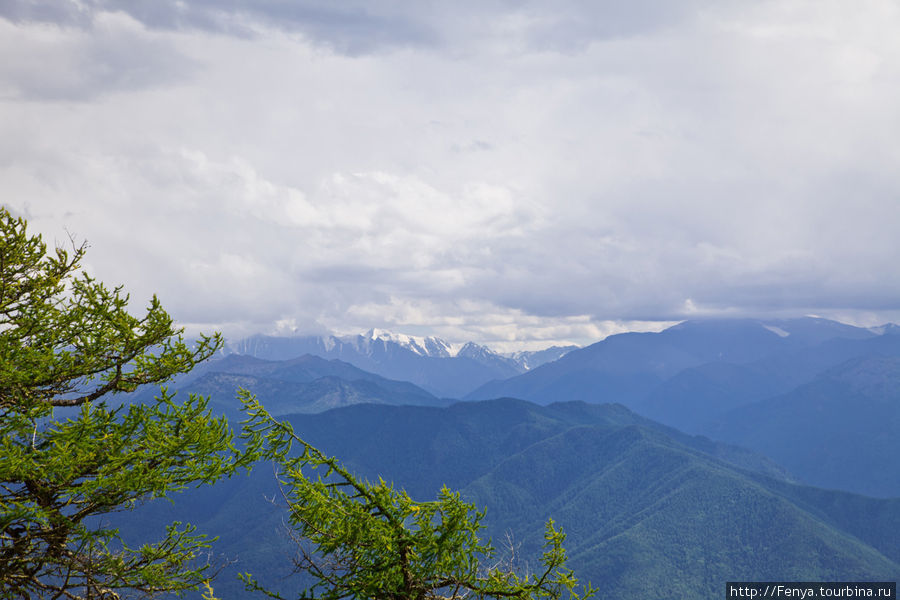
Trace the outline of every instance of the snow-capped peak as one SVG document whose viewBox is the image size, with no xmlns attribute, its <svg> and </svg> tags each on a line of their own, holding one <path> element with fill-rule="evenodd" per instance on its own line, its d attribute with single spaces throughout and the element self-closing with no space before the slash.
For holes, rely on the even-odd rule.
<svg viewBox="0 0 900 600">
<path fill-rule="evenodd" d="M 487 347 L 476 344 L 473 342 L 467 342 L 461 347 L 457 353 L 457 356 L 462 356 L 472 358 L 485 358 L 492 357 L 503 358 L 501 355 Z"/>
<path fill-rule="evenodd" d="M 408 349 L 422 356 L 435 357 L 450 357 L 455 355 L 455 349 L 447 342 L 439 338 L 428 336 L 430 337 L 414 336 L 395 333 L 382 329 L 372 328 L 361 336 L 370 340 L 378 340 L 391 342 Z"/>
</svg>

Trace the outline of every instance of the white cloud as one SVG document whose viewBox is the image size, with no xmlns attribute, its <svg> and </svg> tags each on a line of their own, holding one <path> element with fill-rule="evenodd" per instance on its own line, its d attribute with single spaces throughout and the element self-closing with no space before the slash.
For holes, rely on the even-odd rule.
<svg viewBox="0 0 900 600">
<path fill-rule="evenodd" d="M 868 0 L 853 4 L 802 1 L 657 4 L 567 3 L 550 14 L 541 3 L 485 3 L 403 11 L 391 3 L 337 9 L 325 4 L 276 5 L 192 3 L 186 12 L 165 1 L 112 13 L 96 2 L 82 2 L 78 11 L 38 11 L 33 3 L 9 3 L 0 24 L 0 127 L 0 179 L 6 201 L 51 238 L 66 240 L 66 229 L 91 242 L 90 267 L 105 281 L 124 284 L 139 299 L 157 291 L 181 322 L 245 332 L 283 328 L 350 330 L 377 326 L 509 344 L 581 340 L 626 326 L 706 314 L 839 314 L 871 321 L 900 310 L 900 241 L 894 227 L 900 220 L 896 86 L 900 72 L 900 12 L 894 3 Z"/>
</svg>

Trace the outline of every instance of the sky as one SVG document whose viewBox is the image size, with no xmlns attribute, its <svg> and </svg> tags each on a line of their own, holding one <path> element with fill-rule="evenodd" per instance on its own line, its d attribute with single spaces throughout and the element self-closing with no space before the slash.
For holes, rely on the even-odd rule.
<svg viewBox="0 0 900 600">
<path fill-rule="evenodd" d="M 559 343 L 586 344 L 626 330 L 656 330 L 683 319 L 725 316 L 775 319 L 813 314 L 865 326 L 900 320 L 900 14 L 895 0 L 731 0 L 533 1 L 523 0 L 391 1 L 197 0 L 0 0 L 0 185 L 4 205 L 52 244 L 89 243 L 84 269 L 109 285 L 124 285 L 138 312 L 154 293 L 187 332 L 223 331 L 230 339 L 252 334 L 358 333 L 373 327 L 456 342 L 475 341 L 500 350 L 536 349 Z"/>
</svg>

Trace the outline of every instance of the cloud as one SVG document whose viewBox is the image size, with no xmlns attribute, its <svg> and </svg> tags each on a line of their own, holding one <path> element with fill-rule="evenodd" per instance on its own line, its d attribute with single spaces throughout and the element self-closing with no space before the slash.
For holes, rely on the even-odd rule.
<svg viewBox="0 0 900 600">
<path fill-rule="evenodd" d="M 91 21 L 89 29 L 63 29 L 41 24 L 17 26 L 0 18 L 0 51 L 5 56 L 16 56 L 15 60 L 4 61 L 0 68 L 0 78 L 4 83 L 2 95 L 37 100 L 59 101 L 64 100 L 87 101 L 109 92 L 136 91 L 184 82 L 197 67 L 189 58 L 178 52 L 160 36 L 149 33 L 137 22 L 126 16 L 105 12 Z"/>
<path fill-rule="evenodd" d="M 358 2 L 336 3 L 318 0 L 297 2 L 281 0 L 258 0 L 223 3 L 212 0 L 194 0 L 187 2 L 176 0 L 140 0 L 124 3 L 101 0 L 37 0 L 11 0 L 0 5 L 0 15 L 15 23 L 50 23 L 63 26 L 92 29 L 98 19 L 107 18 L 111 13 L 125 14 L 153 30 L 199 30 L 241 37 L 256 37 L 264 30 L 273 29 L 299 33 L 311 40 L 342 53 L 357 54 L 388 46 L 427 45 L 433 42 L 434 33 L 420 15 L 411 14 L 421 9 L 397 3 L 378 3 Z"/>
<path fill-rule="evenodd" d="M 277 318 L 299 318 L 309 323 L 349 312 L 356 305 L 389 298 L 396 291 L 441 298 L 459 292 L 483 252 L 484 238 L 495 240 L 522 235 L 532 216 L 513 203 L 506 190 L 483 184 L 465 186 L 455 198 L 416 179 L 382 173 L 332 174 L 310 192 L 267 180 L 242 159 L 216 162 L 200 152 L 181 150 L 152 153 L 128 162 L 116 157 L 72 157 L 63 170 L 85 182 L 70 182 L 66 187 L 92 187 L 91 198 L 70 213 L 66 227 L 90 238 L 92 246 L 127 246 L 135 261 L 128 274 L 128 286 L 140 298 L 158 291 L 187 322 L 231 322 L 237 312 L 245 321 L 245 327 L 267 328 Z M 44 210 L 14 200 L 12 206 L 30 212 L 37 225 L 72 202 L 62 192 L 44 189 Z M 96 273 L 114 269 L 120 257 L 93 253 L 88 264 Z M 128 189 L 128 199 L 122 198 L 121 189 Z"/>
<path fill-rule="evenodd" d="M 521 310 L 498 306 L 488 301 L 477 301 L 455 298 L 429 300 L 389 297 L 385 301 L 354 305 L 340 320 L 332 324 L 331 330 L 346 334 L 358 333 L 367 324 L 375 323 L 379 326 L 424 335 L 435 335 L 450 340 L 478 340 L 501 352 L 542 349 L 552 345 L 586 345 L 614 334 L 629 331 L 660 331 L 676 322 L 599 320 L 590 315 L 572 315 L 549 317 L 533 315 Z"/>
<path fill-rule="evenodd" d="M 532 49 L 567 52 L 580 51 L 593 42 L 649 33 L 679 24 L 703 7 L 717 4 L 706 0 L 674 3 L 663 0 L 641 0 L 625 3 L 608 0 L 590 3 L 568 0 L 550 5 L 534 1 L 511 3 L 501 0 L 464 0 L 450 4 L 432 1 L 411 3 L 391 1 L 369 2 L 358 0 L 336 3 L 323 0 L 244 0 L 226 3 L 213 0 L 140 0 L 124 3 L 101 0 L 11 0 L 0 7 L 0 15 L 15 22 L 42 22 L 74 27 L 89 27 L 99 14 L 122 12 L 153 30 L 198 30 L 242 37 L 256 37 L 271 29 L 302 35 L 306 40 L 339 53 L 353 56 L 412 48 L 458 51 L 469 45 L 496 47 L 498 43 L 512 51 Z"/>
<path fill-rule="evenodd" d="M 900 67 L 900 12 L 893 3 L 868 0 L 854 7 L 801 1 L 744 3 L 583 3 L 572 0 L 552 12 L 541 3 L 416 4 L 214 3 L 131 3 L 118 12 L 106 3 L 4 3 L 1 40 L 7 60 L 0 68 L 0 178 L 9 204 L 50 237 L 66 240 L 66 229 L 91 242 L 90 266 L 102 279 L 126 285 L 138 299 L 157 291 L 182 323 L 246 333 L 288 328 L 349 332 L 374 326 L 510 344 L 581 340 L 610 331 L 702 315 L 838 315 L 870 323 L 900 311 L 898 164 L 900 115 L 893 98 Z"/>
<path fill-rule="evenodd" d="M 85 27 L 90 25 L 93 9 L 92 5 L 74 0 L 10 0 L 0 4 L 0 15 L 14 23 L 25 23 L 29 22 L 50 23 L 67 26 L 80 26 Z"/>
</svg>

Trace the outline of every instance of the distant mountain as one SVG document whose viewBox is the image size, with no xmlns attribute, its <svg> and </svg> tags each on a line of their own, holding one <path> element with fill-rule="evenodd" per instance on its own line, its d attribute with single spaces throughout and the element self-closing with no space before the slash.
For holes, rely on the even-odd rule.
<svg viewBox="0 0 900 600">
<path fill-rule="evenodd" d="M 394 333 L 386 330 L 374 328 L 359 336 L 362 340 L 366 340 L 390 342 L 424 357 L 441 358 L 449 358 L 455 356 L 456 352 L 451 344 L 439 338 L 431 336 L 425 337 Z"/>
<path fill-rule="evenodd" d="M 613 428 L 636 426 L 659 433 L 685 446 L 741 468 L 757 471 L 786 481 L 791 477 L 778 465 L 760 455 L 736 446 L 713 442 L 706 438 L 688 435 L 642 417 L 620 405 L 592 405 L 576 402 L 541 407 L 525 401 L 507 398 L 490 401 L 457 403 L 445 408 L 417 406 L 390 407 L 382 406 L 362 406 L 320 414 L 289 417 L 308 440 L 331 454 L 342 457 L 364 476 L 382 475 L 403 483 L 408 492 L 420 497 L 435 496 L 444 483 L 456 489 L 463 487 L 513 453 L 521 451 L 541 440 L 557 435 L 573 427 L 590 426 Z M 423 470 L 423 459 L 428 458 L 429 467 Z"/>
<path fill-rule="evenodd" d="M 512 369 L 518 374 L 525 370 L 519 362 L 510 357 L 499 354 L 484 346 L 479 345 L 472 342 L 468 342 L 461 347 L 457 352 L 455 356 L 461 358 L 469 358 L 487 366 L 494 366 L 500 370 Z"/>
<path fill-rule="evenodd" d="M 466 397 L 472 399 L 509 395 L 541 403 L 568 400 L 622 403 L 645 416 L 690 433 L 699 433 L 764 452 L 805 482 L 879 496 L 900 495 L 900 461 L 896 461 L 890 448 L 900 440 L 894 432 L 900 423 L 900 378 L 891 376 L 894 362 L 900 360 L 900 337 L 890 325 L 871 330 L 815 318 L 774 321 L 734 320 L 688 321 L 659 333 L 622 334 L 570 353 L 557 361 L 505 381 L 489 383 Z"/>
<path fill-rule="evenodd" d="M 752 362 L 740 364 L 722 363 L 709 363 L 683 370 L 654 388 L 647 396 L 633 405 L 634 409 L 649 417 L 690 432 L 698 433 L 707 432 L 709 423 L 721 417 L 727 411 L 786 393 L 813 380 L 823 372 L 854 358 L 885 356 L 900 356 L 900 336 L 884 334 L 851 339 L 835 338 L 773 354 Z"/>
<path fill-rule="evenodd" d="M 640 417 L 620 405 L 556 404 L 544 407 L 514 399 L 456 404 L 447 408 L 358 405 L 322 413 L 289 417 L 297 433 L 329 454 L 335 455 L 361 477 L 383 477 L 419 499 L 431 499 L 444 484 L 461 491 L 466 498 L 487 509 L 486 532 L 498 545 L 510 531 L 525 560 L 533 560 L 543 540 L 543 523 L 551 516 L 568 533 L 566 547 L 578 576 L 600 588 L 600 598 L 716 598 L 727 580 L 896 580 L 900 572 L 900 546 L 895 542 L 900 523 L 900 500 L 879 500 L 791 484 L 772 463 L 750 452 L 680 433 Z M 137 514 L 130 527 L 148 527 L 154 518 L 192 518 L 202 531 L 222 537 L 217 549 L 236 563 L 225 571 L 250 571 L 287 593 L 292 585 L 284 567 L 292 545 L 280 532 L 283 515 L 263 498 L 280 497 L 271 472 L 262 468 L 248 478 L 238 478 L 176 498 L 176 507 L 158 503 Z M 240 595 L 240 587 L 228 574 L 216 581 L 216 591 L 225 596 Z"/>
<path fill-rule="evenodd" d="M 869 328 L 871 332 L 881 335 L 887 334 L 892 335 L 900 335 L 900 325 L 892 323 L 887 323 L 880 326 L 874 327 Z"/>
<path fill-rule="evenodd" d="M 239 388 L 249 389 L 274 414 L 319 412 L 348 405 L 364 403 L 399 405 L 406 404 L 433 406 L 442 406 L 447 404 L 428 392 L 408 382 L 391 380 L 359 369 L 348 363 L 307 355 L 284 361 L 269 361 L 241 355 L 229 355 L 221 359 L 209 361 L 200 365 L 190 374 L 179 379 L 172 387 L 182 394 L 193 393 L 211 397 L 212 410 L 233 417 L 239 417 L 236 393 Z M 155 395 L 157 390 L 146 390 L 145 395 Z"/>
<path fill-rule="evenodd" d="M 872 331 L 818 318 L 766 321 L 749 319 L 688 321 L 658 333 L 630 333 L 612 336 L 585 348 L 573 351 L 556 361 L 505 381 L 490 383 L 466 396 L 470 400 L 509 396 L 545 403 L 563 400 L 618 401 L 655 418 L 679 427 L 694 427 L 714 413 L 783 392 L 807 381 L 823 370 L 855 356 L 900 352 L 900 336 L 880 335 Z"/>
<path fill-rule="evenodd" d="M 552 346 L 543 350 L 535 351 L 520 351 L 504 355 L 511 359 L 521 366 L 525 370 L 530 370 L 550 362 L 557 360 L 570 352 L 580 347 L 571 344 L 566 346 Z"/>
<path fill-rule="evenodd" d="M 756 367 L 752 363 L 748 365 L 714 362 L 685 369 L 656 386 L 644 399 L 635 402 L 634 409 L 649 417 L 687 432 L 697 433 L 702 429 L 702 425 L 723 412 L 788 390 L 791 386 L 775 373 Z"/>
<path fill-rule="evenodd" d="M 900 444 L 900 356 L 876 356 L 852 359 L 823 373 L 812 381 L 787 393 L 732 410 L 705 428 L 705 433 L 765 453 L 811 484 L 885 497 L 900 496 L 900 462 L 896 453 Z"/>
<path fill-rule="evenodd" d="M 459 398 L 488 381 L 506 379 L 561 356 L 571 348 L 553 348 L 535 352 L 521 352 L 514 355 L 506 356 L 471 342 L 458 347 L 436 337 L 419 337 L 393 333 L 383 330 L 373 329 L 362 335 L 341 337 L 331 336 L 313 336 L 283 337 L 258 335 L 227 343 L 223 354 L 236 354 L 271 360 L 285 360 L 308 354 L 325 358 L 342 360 L 364 370 L 392 379 L 409 381 L 440 397 Z"/>
<path fill-rule="evenodd" d="M 586 348 L 570 351 L 559 359 L 510 378 L 486 383 L 466 398 L 516 397 L 543 404 L 565 401 L 618 402 L 647 417 L 690 433 L 700 433 L 765 452 L 805 482 L 879 496 L 900 495 L 900 477 L 885 478 L 885 473 L 893 473 L 890 445 L 898 441 L 888 425 L 898 421 L 888 408 L 896 404 L 873 396 L 875 388 L 886 398 L 900 387 L 875 386 L 893 358 L 900 359 L 900 336 L 889 325 L 870 330 L 816 318 L 771 321 L 754 319 L 688 321 L 659 333 L 618 334 Z M 438 405 L 439 401 L 423 389 L 400 389 L 397 383 L 347 384 L 360 377 L 318 370 L 319 377 L 333 376 L 343 380 L 324 379 L 315 386 L 286 385 L 288 379 L 271 370 L 263 378 L 244 381 L 280 412 L 313 412 L 360 402 Z M 380 362 L 382 371 L 394 370 L 396 380 L 428 380 L 432 386 L 461 390 L 465 385 L 465 370 L 476 364 L 485 372 L 512 368 L 504 357 L 472 343 L 455 350 L 458 356 L 447 358 L 424 356 L 400 345 L 404 338 L 372 331 L 370 336 L 330 347 L 366 349 L 365 359 Z M 834 371 L 840 364 L 879 366 L 861 370 L 850 385 L 846 371 Z M 422 339 L 416 342 L 421 352 L 441 353 L 448 345 Z M 219 374 L 214 381 L 200 381 L 206 391 L 237 383 Z M 246 365 L 228 375 L 254 375 L 253 369 Z M 823 434 L 812 433 L 809 423 L 817 423 Z M 848 435 L 843 424 L 856 423 Z M 878 433 L 868 437 L 859 432 L 870 430 Z M 253 361 L 232 356 L 233 361 Z M 274 377 L 279 383 L 262 381 Z M 803 433 L 788 436 L 789 430 Z"/>
<path fill-rule="evenodd" d="M 371 329 L 365 333 L 355 336 L 275 336 L 257 335 L 226 343 L 224 354 L 238 354 L 273 360 L 286 360 L 305 354 L 311 354 L 319 356 L 330 353 L 345 353 L 369 356 L 373 353 L 373 347 L 388 346 L 404 349 L 420 357 L 447 358 L 454 356 L 456 352 L 453 346 L 447 342 L 435 337 L 421 337 L 398 334 L 378 329 Z"/>
</svg>

